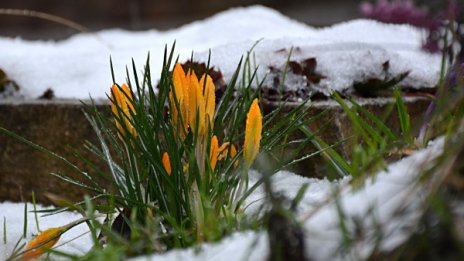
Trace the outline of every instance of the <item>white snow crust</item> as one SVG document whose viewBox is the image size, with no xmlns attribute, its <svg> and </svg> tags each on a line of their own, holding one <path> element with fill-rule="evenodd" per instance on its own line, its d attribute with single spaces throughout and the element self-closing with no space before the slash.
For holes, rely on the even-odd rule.
<svg viewBox="0 0 464 261">
<path fill-rule="evenodd" d="M 417 180 L 422 170 L 426 170 L 430 163 L 443 152 L 444 138 L 434 141 L 429 147 L 390 165 L 387 169 L 367 179 L 363 187 L 352 187 L 349 177 L 334 181 L 306 178 L 290 172 L 282 171 L 275 174 L 272 178 L 274 190 L 292 199 L 303 184 L 310 184 L 297 210 L 297 217 L 302 222 L 306 238 L 307 253 L 311 260 L 357 260 L 365 258 L 373 251 L 379 230 L 383 236 L 380 241 L 380 249 L 388 251 L 404 242 L 410 234 L 422 212 L 421 204 L 426 194 L 423 185 Z M 207 243 L 202 245 L 199 252 L 194 248 L 179 250 L 172 250 L 165 253 L 135 258 L 131 260 L 231 260 L 265 260 L 269 250 L 266 231 L 247 232 L 237 232 L 217 243 Z M 0 243 L 0 259 L 9 256 L 17 240 L 21 238 L 23 230 L 24 210 L 24 203 L 2 202 L 0 206 L 0 219 L 6 219 L 7 244 Z M 63 235 L 58 244 L 62 244 L 58 249 L 76 254 L 85 254 L 92 246 L 87 227 L 83 223 Z M 355 233 L 357 226 L 366 232 L 364 237 L 357 241 L 355 247 L 348 252 L 341 251 L 342 233 L 339 226 L 340 220 L 337 208 L 337 201 L 343 213 L 349 233 Z M 66 212 L 39 219 L 41 229 L 63 225 L 81 218 L 77 213 Z M 246 201 L 246 214 L 251 216 L 258 213 L 266 201 L 264 191 L 259 187 Z M 28 212 L 28 228 L 27 239 L 30 240 L 36 232 L 33 212 Z M 251 183 L 255 182 L 261 175 L 255 171 L 250 171 Z M 83 234 L 83 236 L 64 244 L 63 243 Z M 0 235 L 3 235 L 3 226 L 0 226 Z M 27 209 L 32 210 L 30 202 Z"/>
<path fill-rule="evenodd" d="M 222 71 L 226 81 L 231 77 L 240 59 L 259 41 L 253 50 L 259 78 L 263 79 L 269 72 L 269 67 L 284 68 L 291 48 L 293 48 L 292 60 L 299 61 L 315 56 L 317 63 L 316 72 L 326 77 L 320 83 L 309 85 L 310 92 L 318 91 L 327 94 L 334 90 L 349 92 L 354 82 L 361 82 L 371 78 L 385 78 L 381 65 L 388 61 L 390 65 L 390 77 L 406 72 L 410 74 L 398 85 L 416 88 L 432 88 L 438 83 L 440 64 L 440 56 L 426 53 L 420 48 L 425 36 L 425 31 L 410 26 L 384 24 L 369 20 L 354 20 L 323 28 L 315 28 L 291 19 L 274 10 L 260 6 L 230 9 L 201 21 L 197 21 L 173 30 L 165 31 L 152 30 L 136 32 L 112 29 L 91 33 L 80 33 L 62 41 L 27 41 L 20 38 L 0 37 L 0 68 L 21 87 L 21 95 L 27 98 L 36 98 L 49 88 L 53 90 L 56 97 L 74 99 L 105 98 L 112 82 L 109 63 L 111 55 L 117 80 L 120 84 L 126 80 L 126 66 L 131 64 L 132 57 L 141 72 L 148 53 L 151 53 L 151 64 L 153 80 L 158 80 L 162 64 L 164 48 L 176 42 L 176 50 L 181 62 L 188 60 L 193 54 L 195 61 L 206 62 L 211 49 L 211 64 Z M 292 89 L 306 87 L 297 81 L 296 85 L 289 82 L 285 88 Z"/>
</svg>

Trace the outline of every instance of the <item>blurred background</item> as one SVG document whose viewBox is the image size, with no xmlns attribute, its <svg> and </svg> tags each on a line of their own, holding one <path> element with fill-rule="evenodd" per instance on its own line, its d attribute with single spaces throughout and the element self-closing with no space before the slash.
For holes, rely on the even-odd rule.
<svg viewBox="0 0 464 261">
<path fill-rule="evenodd" d="M 105 0 L 39 0 L 1 0 L 0 8 L 26 9 L 43 12 L 63 17 L 78 23 L 94 31 L 107 28 L 122 28 L 130 30 L 143 30 L 150 29 L 167 30 L 200 19 L 205 18 L 215 13 L 237 6 L 245 6 L 259 4 L 273 8 L 290 17 L 313 26 L 324 26 L 359 17 L 358 7 L 360 0 L 228 0 L 198 0 L 194 1 L 180 0 L 119 0 L 115 1 Z M 0 36 L 19 36 L 26 39 L 63 39 L 77 32 L 62 25 L 48 21 L 31 17 L 0 15 Z"/>
</svg>

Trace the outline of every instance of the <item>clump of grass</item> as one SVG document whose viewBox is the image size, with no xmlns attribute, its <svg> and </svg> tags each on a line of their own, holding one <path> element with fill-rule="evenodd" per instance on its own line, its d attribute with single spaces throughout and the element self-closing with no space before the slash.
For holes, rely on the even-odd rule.
<svg viewBox="0 0 464 261">
<path fill-rule="evenodd" d="M 396 111 L 400 129 L 399 133 L 387 125 L 384 120 L 374 114 L 359 104 L 352 98 L 343 99 L 338 93 L 334 93 L 333 98 L 341 107 L 352 124 L 352 135 L 348 141 L 352 146 L 350 159 L 345 161 L 341 156 L 337 156 L 344 164 L 339 164 L 354 178 L 364 178 L 368 174 L 375 173 L 380 170 L 386 168 L 389 158 L 396 154 L 402 154 L 403 151 L 415 150 L 416 148 L 414 137 L 414 133 L 411 127 L 411 120 L 404 101 L 399 90 L 395 88 L 393 92 L 394 94 Z M 390 109 L 386 117 L 392 117 Z M 335 170 L 343 169 L 340 167 Z"/>
<path fill-rule="evenodd" d="M 52 174 L 57 177 L 96 194 L 93 198 L 86 197 L 84 202 L 73 204 L 66 202 L 62 205 L 69 209 L 78 210 L 84 217 L 90 228 L 95 247 L 88 256 L 96 256 L 109 254 L 101 245 L 105 245 L 129 256 L 153 252 L 162 252 L 173 248 L 186 247 L 209 241 L 216 241 L 235 231 L 260 227 L 264 221 L 258 217 L 245 217 L 243 202 L 264 181 L 264 177 L 250 187 L 248 173 L 259 153 L 265 153 L 273 160 L 278 158 L 289 144 L 304 147 L 311 139 L 289 142 L 290 134 L 301 129 L 305 124 L 304 103 L 285 114 L 281 103 L 274 111 L 263 114 L 260 102 L 260 83 L 256 79 L 256 69 L 252 70 L 249 55 L 239 63 L 220 100 L 216 100 L 214 83 L 208 74 L 210 66 L 206 65 L 206 72 L 198 77 L 191 68 L 184 68 L 174 61 L 174 46 L 169 52 L 166 47 L 160 79 L 157 86 L 153 85 L 148 57 L 141 77 L 133 62 L 131 73 L 127 72 L 127 83 L 118 85 L 113 74 L 113 85 L 108 95 L 111 106 L 111 115 L 97 110 L 94 104 L 84 104 L 84 113 L 98 137 L 99 144 L 84 143 L 98 160 L 106 162 L 109 173 L 95 167 L 89 159 L 79 158 L 107 181 L 106 185 L 98 183 L 88 174 L 69 161 L 40 146 L 4 129 L 3 132 L 55 157 L 69 165 L 83 177 L 83 181 L 74 180 L 63 174 Z M 294 163 L 294 156 L 275 163 L 268 173 L 273 173 Z M 103 224 L 93 217 L 97 211 L 107 216 Z M 257 82 L 258 88 L 251 88 Z M 50 249 L 54 253 L 60 253 Z"/>
<path fill-rule="evenodd" d="M 90 107 L 92 115 L 86 114 L 97 134 L 101 143 L 101 149 L 95 146 L 91 147 L 95 154 L 107 162 L 111 173 L 110 180 L 118 192 L 111 197 L 117 219 L 109 221 L 113 231 L 120 231 L 119 235 L 126 239 L 145 241 L 140 249 L 131 249 L 133 253 L 189 246 L 200 242 L 217 240 L 239 227 L 242 222 L 240 209 L 236 205 L 242 194 L 240 184 L 247 184 L 247 171 L 256 155 L 241 158 L 242 154 L 247 155 L 252 150 L 259 151 L 260 139 L 256 140 L 251 148 L 240 149 L 244 130 L 217 128 L 216 121 L 228 114 L 235 116 L 235 125 L 246 120 L 246 112 L 250 106 L 259 112 L 256 92 L 239 100 L 226 94 L 216 109 L 215 88 L 208 74 L 202 75 L 200 79 L 190 69 L 186 71 L 178 64 L 170 71 L 174 52 L 166 53 L 161 78 L 157 89 L 152 85 L 148 59 L 143 78 L 140 83 L 134 65 L 133 69 L 134 81 L 128 81 L 128 85 L 113 85 L 110 97 L 114 121 Z M 261 136 L 260 129 L 251 130 L 247 127 L 245 136 Z M 108 233 L 107 240 L 115 240 L 112 233 Z M 259 114 L 254 121 L 261 122 L 262 118 Z M 117 135 L 112 134 L 111 129 L 117 129 Z M 153 231 L 147 234 L 146 228 Z M 96 190 L 104 190 L 100 186 Z"/>
<path fill-rule="evenodd" d="M 134 82 L 128 81 L 128 86 L 113 87 L 112 97 L 114 124 L 94 109 L 94 116 L 87 116 L 99 137 L 103 149 L 92 148 L 98 156 L 107 161 L 112 173 L 111 180 L 119 191 L 112 198 L 120 223 L 113 222 L 112 230 L 126 231 L 126 238 L 146 241 L 143 248 L 129 252 L 161 251 L 175 247 L 185 247 L 205 241 L 215 241 L 236 230 L 251 228 L 256 221 L 244 219 L 242 205 L 245 199 L 257 186 L 248 188 L 248 171 L 259 152 L 271 153 L 277 147 L 286 147 L 279 142 L 303 124 L 303 105 L 281 118 L 278 125 L 270 126 L 271 122 L 282 112 L 281 108 L 263 117 L 259 103 L 260 88 L 251 89 L 256 74 L 250 70 L 249 57 L 245 59 L 241 81 L 237 81 L 241 67 L 241 62 L 220 101 L 215 101 L 215 87 L 207 73 L 198 78 L 191 69 L 184 70 L 178 63 L 170 72 L 173 51 L 165 54 L 163 69 L 157 90 L 151 84 L 148 60 L 141 84 L 133 65 Z M 123 165 L 116 164 L 107 148 L 108 144 L 115 144 L 114 148 Z M 107 130 L 108 126 L 118 130 L 117 137 Z M 236 89 L 236 83 L 242 84 Z M 147 226 L 151 232 L 147 234 Z M 151 245 L 151 249 L 144 248 Z"/>
</svg>

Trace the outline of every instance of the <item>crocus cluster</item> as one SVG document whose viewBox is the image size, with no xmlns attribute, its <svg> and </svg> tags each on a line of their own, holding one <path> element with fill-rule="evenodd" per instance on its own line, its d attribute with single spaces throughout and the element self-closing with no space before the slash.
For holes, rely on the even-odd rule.
<svg viewBox="0 0 464 261">
<path fill-rule="evenodd" d="M 185 137 L 190 131 L 198 137 L 198 144 L 197 155 L 199 166 L 203 166 L 203 162 L 206 157 L 206 146 L 208 134 L 214 127 L 214 118 L 216 105 L 215 92 L 215 87 L 211 77 L 206 74 L 202 75 L 199 81 L 196 75 L 191 69 L 185 72 L 181 65 L 177 63 L 174 67 L 172 78 L 173 82 L 172 87 L 169 93 L 169 100 L 171 112 L 171 121 L 180 133 L 180 137 Z M 135 114 L 134 101 L 130 88 L 125 84 L 120 87 L 113 85 L 111 89 L 111 106 L 118 133 L 121 139 L 126 135 L 126 130 L 135 138 L 137 133 L 132 123 L 132 118 Z M 256 98 L 253 102 L 247 115 L 244 146 L 244 163 L 246 168 L 249 168 L 259 152 L 262 128 L 262 115 Z M 209 161 L 212 171 L 214 171 L 218 161 L 223 160 L 228 154 L 231 159 L 235 157 L 237 153 L 236 147 L 228 142 L 224 142 L 221 146 L 216 135 L 212 135 L 210 142 L 209 153 Z M 168 175 L 172 174 L 170 157 L 168 152 L 164 152 L 162 156 L 162 163 Z M 237 159 L 234 166 L 238 165 L 239 161 Z M 203 172 L 205 167 L 201 167 Z"/>
<path fill-rule="evenodd" d="M 173 86 L 168 97 L 171 104 L 171 118 L 174 125 L 178 126 L 178 129 L 188 132 L 196 133 L 200 141 L 200 147 L 199 154 L 204 154 L 205 147 L 201 144 L 206 136 L 207 132 L 214 127 L 215 99 L 215 87 L 211 77 L 206 74 L 202 75 L 199 81 L 196 75 L 191 69 L 185 72 L 180 64 L 176 64 L 173 71 Z M 262 129 L 261 126 L 262 116 L 256 99 L 252 105 L 248 114 L 246 129 L 244 150 L 245 164 L 251 165 L 259 150 L 259 143 Z M 228 152 L 230 157 L 234 158 L 237 150 L 234 145 L 227 142 L 220 145 L 217 137 L 213 135 L 210 142 L 209 159 L 211 169 L 214 171 L 217 162 L 225 158 Z M 199 162 L 200 166 L 203 163 Z"/>
<path fill-rule="evenodd" d="M 214 119 L 215 105 L 215 87 L 211 77 L 205 73 L 199 81 L 196 75 L 191 69 L 186 74 L 180 64 L 176 64 L 173 73 L 173 84 L 174 88 L 171 89 L 169 97 L 171 105 L 173 123 L 178 126 L 182 125 L 187 133 L 189 128 L 193 132 L 198 131 L 198 136 L 204 136 L 209 127 L 212 127 Z M 178 109 L 180 109 L 180 115 L 179 113 Z"/>
</svg>

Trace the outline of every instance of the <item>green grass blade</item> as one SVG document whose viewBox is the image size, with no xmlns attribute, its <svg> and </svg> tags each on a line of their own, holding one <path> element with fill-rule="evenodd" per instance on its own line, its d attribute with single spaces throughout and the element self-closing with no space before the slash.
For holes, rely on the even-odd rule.
<svg viewBox="0 0 464 261">
<path fill-rule="evenodd" d="M 4 244 L 7 244 L 7 227 L 6 222 L 6 218 L 4 215 L 3 220 L 3 240 Z"/>
<path fill-rule="evenodd" d="M 37 230 L 39 232 L 41 231 L 39 225 L 38 217 L 37 212 L 36 204 L 36 200 L 34 191 L 32 191 L 32 200 L 34 212 L 34 216 Z"/>
<path fill-rule="evenodd" d="M 354 100 L 350 100 L 350 101 L 356 108 L 356 109 L 364 115 L 375 124 L 375 127 L 379 129 L 379 131 L 383 132 L 391 141 L 396 141 L 398 138 L 388 126 L 380 119 L 362 106 L 355 102 Z"/>
<path fill-rule="evenodd" d="M 311 137 L 315 137 L 311 141 L 315 147 L 319 150 L 323 151 L 322 155 L 332 166 L 336 170 L 340 177 L 351 175 L 352 171 L 350 164 L 338 153 L 321 139 L 314 135 L 310 129 L 306 126 L 301 126 L 300 129 L 306 136 Z"/>
<path fill-rule="evenodd" d="M 26 238 L 27 236 L 27 228 L 28 218 L 27 203 L 24 203 L 24 213 L 23 230 L 23 238 Z"/>
<path fill-rule="evenodd" d="M 394 89 L 394 94 L 396 101 L 397 108 L 401 131 L 403 137 L 408 144 L 412 144 L 413 142 L 413 138 L 411 133 L 410 124 L 410 118 L 408 113 L 403 99 L 399 90 L 400 89 Z"/>
</svg>

